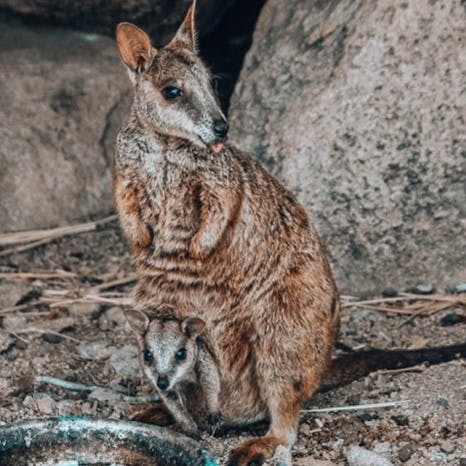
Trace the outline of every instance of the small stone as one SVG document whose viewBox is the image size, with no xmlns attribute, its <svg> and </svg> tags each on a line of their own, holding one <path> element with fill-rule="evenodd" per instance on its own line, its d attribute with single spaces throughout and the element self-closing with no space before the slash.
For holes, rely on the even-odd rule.
<svg viewBox="0 0 466 466">
<path fill-rule="evenodd" d="M 398 458 L 399 458 L 401 462 L 405 462 L 409 460 L 414 452 L 412 448 L 408 443 L 407 445 L 405 445 L 398 450 Z"/>
<path fill-rule="evenodd" d="M 348 396 L 346 400 L 348 404 L 352 405 L 356 405 L 360 404 L 360 402 L 361 398 L 359 394 L 353 394 L 349 396 Z"/>
<path fill-rule="evenodd" d="M 22 329 L 26 327 L 27 318 L 23 315 L 17 314 L 9 314 L 3 317 L 3 327 L 8 331 L 14 331 Z"/>
<path fill-rule="evenodd" d="M 1 331 L 0 332 L 0 353 L 6 352 L 13 345 L 14 341 L 14 340 L 8 333 Z"/>
<path fill-rule="evenodd" d="M 84 342 L 80 344 L 79 349 L 79 355 L 85 359 L 92 360 L 102 360 L 107 359 L 115 352 L 116 348 L 112 346 L 110 346 L 110 342 L 105 340 L 99 340 L 101 341 L 89 342 Z"/>
<path fill-rule="evenodd" d="M 378 442 L 373 445 L 372 450 L 373 451 L 376 453 L 381 454 L 385 454 L 390 452 L 391 447 L 391 443 L 389 442 Z"/>
<path fill-rule="evenodd" d="M 55 400 L 49 395 L 45 393 L 38 392 L 33 395 L 34 400 L 36 404 L 38 410 L 43 414 L 49 415 L 54 413 L 57 408 Z"/>
<path fill-rule="evenodd" d="M 58 413 L 61 416 L 66 415 L 70 415 L 75 414 L 76 411 L 75 404 L 72 400 L 62 400 L 57 403 L 57 407 Z"/>
<path fill-rule="evenodd" d="M 435 291 L 433 286 L 429 284 L 421 284 L 417 286 L 413 289 L 413 291 L 414 293 L 426 295 L 431 294 Z"/>
<path fill-rule="evenodd" d="M 5 399 L 10 395 L 16 392 L 16 388 L 13 384 L 12 380 L 10 378 L 6 377 L 0 377 L 0 391 L 1 397 L 5 398 Z"/>
<path fill-rule="evenodd" d="M 89 400 L 95 400 L 101 402 L 108 402 L 106 403 L 120 401 L 121 399 L 121 395 L 117 393 L 111 391 L 107 389 L 99 388 L 98 388 L 94 390 L 89 394 Z"/>
<path fill-rule="evenodd" d="M 313 459 L 312 457 L 302 457 L 294 460 L 293 465 L 298 466 L 336 466 L 335 463 L 329 461 Z"/>
<path fill-rule="evenodd" d="M 334 451 L 340 451 L 344 445 L 344 439 L 342 438 L 340 438 L 331 443 L 331 446 Z"/>
<path fill-rule="evenodd" d="M 445 441 L 440 444 L 440 449 L 445 453 L 450 454 L 454 452 L 456 448 L 456 445 L 451 442 L 447 441 Z"/>
<path fill-rule="evenodd" d="M 311 429 L 309 425 L 310 424 L 304 423 L 299 428 L 299 434 L 305 436 L 309 436 L 310 434 Z"/>
<path fill-rule="evenodd" d="M 114 369 L 116 373 L 122 377 L 137 377 L 140 372 L 140 368 L 138 356 L 139 356 L 139 352 L 136 346 L 132 345 L 127 345 L 115 351 L 110 358 L 109 361 L 110 366 Z"/>
<path fill-rule="evenodd" d="M 65 330 L 72 330 L 75 326 L 75 320 L 70 317 L 63 317 L 47 321 L 45 325 L 41 326 L 46 330 L 49 330 L 53 332 L 59 333 Z"/>
<path fill-rule="evenodd" d="M 354 445 L 349 448 L 347 456 L 349 466 L 393 466 L 393 464 L 386 458 L 378 454 L 361 447 Z"/>
<path fill-rule="evenodd" d="M 461 283 L 456 286 L 455 289 L 457 293 L 466 293 L 466 283 Z"/>
<path fill-rule="evenodd" d="M 466 321 L 466 317 L 462 315 L 455 313 L 449 313 L 441 318 L 440 323 L 442 326 L 446 327 L 455 325 Z"/>
<path fill-rule="evenodd" d="M 85 302 L 83 303 L 75 303 L 69 306 L 68 310 L 71 316 L 80 317 L 97 317 L 99 313 L 100 307 L 100 303 L 93 303 Z"/>
<path fill-rule="evenodd" d="M 13 306 L 17 304 L 21 299 L 30 289 L 29 285 L 25 283 L 18 281 L 13 282 L 5 282 L 0 284 L 0 308 L 4 308 Z"/>
<path fill-rule="evenodd" d="M 409 419 L 407 415 L 399 414 L 401 415 L 396 415 L 392 416 L 393 421 L 399 426 L 408 426 L 409 424 Z"/>
<path fill-rule="evenodd" d="M 108 330 L 117 327 L 124 328 L 126 324 L 126 319 L 124 315 L 124 311 L 118 307 L 111 307 L 102 314 L 99 318 L 99 325 L 102 330 Z"/>
<path fill-rule="evenodd" d="M 368 412 L 363 410 L 359 410 L 356 413 L 356 417 L 357 415 L 358 419 L 364 422 L 375 420 L 379 418 L 378 414 L 373 412 Z"/>
<path fill-rule="evenodd" d="M 460 458 L 459 462 L 459 466 L 466 466 L 466 457 L 461 457 L 463 458 Z"/>
<path fill-rule="evenodd" d="M 23 406 L 27 408 L 34 409 L 36 406 L 35 402 L 32 396 L 31 395 L 27 395 L 24 399 L 23 402 Z"/>
<path fill-rule="evenodd" d="M 420 442 L 422 438 L 422 435 L 416 432 L 408 432 L 408 438 L 415 442 Z"/>
<path fill-rule="evenodd" d="M 60 343 L 63 339 L 60 335 L 55 334 L 45 333 L 46 334 L 42 334 L 42 339 L 47 342 L 52 344 L 56 344 Z"/>
<path fill-rule="evenodd" d="M 24 294 L 15 304 L 17 306 L 25 304 L 36 300 L 40 298 L 42 294 L 41 291 L 33 289 Z"/>
<path fill-rule="evenodd" d="M 392 287 L 387 287 L 382 291 L 382 295 L 385 297 L 397 297 L 398 295 L 398 294 L 397 290 Z"/>
<path fill-rule="evenodd" d="M 279 445 L 276 449 L 272 460 L 274 465 L 277 466 L 292 466 L 292 458 L 291 453 L 289 449 L 281 445 Z"/>
<path fill-rule="evenodd" d="M 441 397 L 437 399 L 436 402 L 439 406 L 441 406 L 446 409 L 450 408 L 449 407 L 449 403 L 447 399 Z"/>
</svg>

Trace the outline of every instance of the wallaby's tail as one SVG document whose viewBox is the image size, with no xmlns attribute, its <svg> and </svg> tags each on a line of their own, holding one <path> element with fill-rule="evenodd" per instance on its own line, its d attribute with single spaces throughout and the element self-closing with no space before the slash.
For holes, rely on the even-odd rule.
<svg viewBox="0 0 466 466">
<path fill-rule="evenodd" d="M 409 350 L 372 350 L 355 352 L 339 356 L 331 362 L 330 367 L 321 387 L 320 391 L 327 391 L 340 386 L 348 384 L 357 379 L 365 376 L 372 372 L 383 369 L 396 369 L 409 367 L 423 363 L 436 364 L 450 361 L 457 358 L 466 358 L 466 343 L 457 345 Z"/>
</svg>

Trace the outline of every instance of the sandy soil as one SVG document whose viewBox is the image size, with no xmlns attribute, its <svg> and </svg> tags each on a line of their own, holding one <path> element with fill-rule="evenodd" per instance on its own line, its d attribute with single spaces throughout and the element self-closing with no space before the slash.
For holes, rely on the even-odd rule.
<svg viewBox="0 0 466 466">
<path fill-rule="evenodd" d="M 117 418 L 126 418 L 139 407 L 97 390 L 91 393 L 74 392 L 49 385 L 34 383 L 34 376 L 48 376 L 121 390 L 130 395 L 148 393 L 149 387 L 139 374 L 133 337 L 126 327 L 121 306 L 103 303 L 64 303 L 53 309 L 46 305 L 31 305 L 20 311 L 0 313 L 0 424 L 22 419 L 70 414 Z M 456 360 L 417 371 L 394 374 L 376 373 L 325 394 L 317 394 L 309 404 L 316 408 L 407 400 L 401 407 L 332 413 L 302 414 L 297 444 L 293 450 L 294 465 L 312 465 L 312 459 L 326 460 L 345 466 L 348 447 L 359 444 L 391 460 L 394 465 L 466 465 L 466 364 L 464 360 Z M 0 310 L 19 303 L 27 304 L 52 292 L 57 294 L 64 290 L 75 290 L 77 297 L 84 289 L 126 276 L 133 271 L 129 250 L 116 222 L 96 232 L 65 238 L 27 252 L 0 258 Z M 416 317 L 411 323 L 398 327 L 406 316 L 356 309 L 346 312 L 343 318 L 340 341 L 354 348 L 401 348 L 444 345 L 465 342 L 465 325 L 460 323 L 450 326 L 441 326 L 441 318 L 453 312 L 464 316 L 465 309 L 456 308 L 428 317 Z M 240 436 L 233 434 L 219 439 L 204 435 L 204 442 L 223 462 L 231 447 L 247 436 L 246 432 Z M 5 279 L 5 273 L 64 270 L 77 273 L 75 278 Z M 130 293 L 130 285 L 108 291 Z M 31 328 L 42 330 L 47 333 L 34 333 Z M 62 337 L 47 332 L 62 332 Z"/>
</svg>

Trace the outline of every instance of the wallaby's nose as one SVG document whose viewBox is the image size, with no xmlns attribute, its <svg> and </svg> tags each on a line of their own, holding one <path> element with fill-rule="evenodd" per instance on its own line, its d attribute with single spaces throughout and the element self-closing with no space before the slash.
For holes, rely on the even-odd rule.
<svg viewBox="0 0 466 466">
<path fill-rule="evenodd" d="M 213 128 L 216 136 L 222 139 L 224 139 L 228 133 L 229 127 L 228 123 L 224 120 L 218 120 L 214 122 L 214 124 Z"/>
<path fill-rule="evenodd" d="M 161 389 L 161 390 L 165 390 L 169 385 L 169 381 L 167 376 L 159 376 L 157 380 L 157 387 Z"/>
</svg>

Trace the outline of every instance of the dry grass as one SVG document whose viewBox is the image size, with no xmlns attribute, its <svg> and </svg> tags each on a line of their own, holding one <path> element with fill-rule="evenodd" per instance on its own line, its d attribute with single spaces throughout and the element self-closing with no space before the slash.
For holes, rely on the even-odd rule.
<svg viewBox="0 0 466 466">
<path fill-rule="evenodd" d="M 0 234 L 0 247 L 10 247 L 0 251 L 0 257 L 29 250 L 65 236 L 94 231 L 102 225 L 117 220 L 118 216 L 115 214 L 92 222 L 88 222 L 48 229 L 33 230 Z"/>
</svg>

